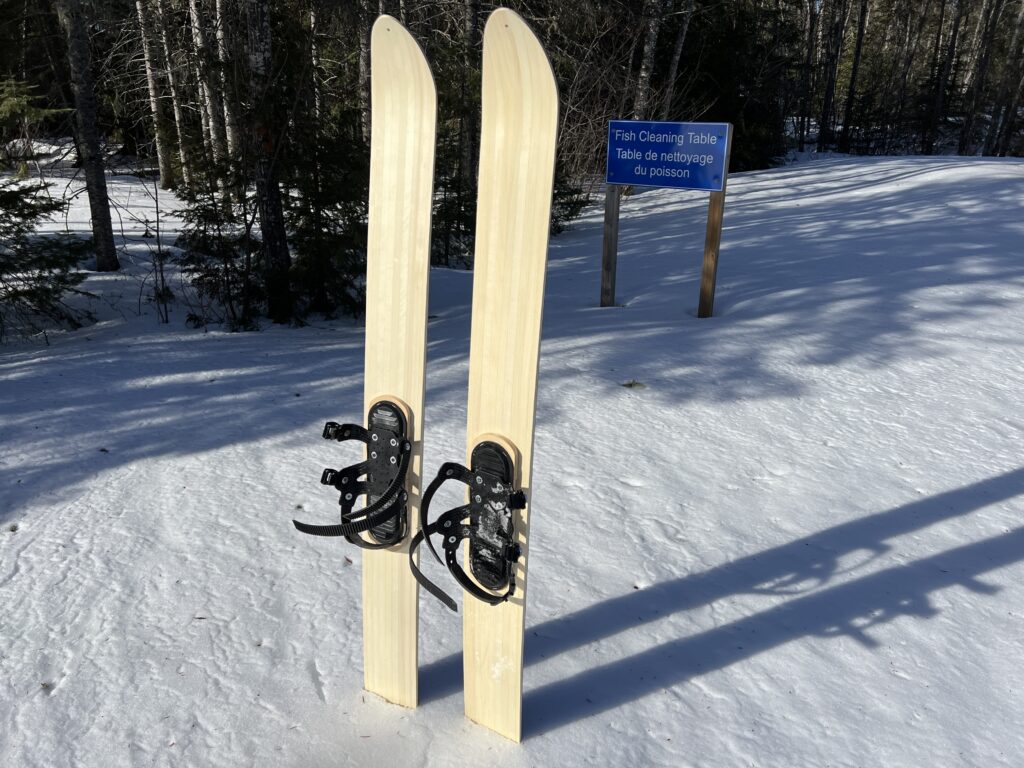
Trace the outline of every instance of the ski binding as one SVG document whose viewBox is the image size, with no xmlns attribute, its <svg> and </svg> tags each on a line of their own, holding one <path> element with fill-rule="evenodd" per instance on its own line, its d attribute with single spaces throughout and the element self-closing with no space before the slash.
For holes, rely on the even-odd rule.
<svg viewBox="0 0 1024 768">
<path fill-rule="evenodd" d="M 324 469 L 320 484 L 332 486 L 340 492 L 341 523 L 331 525 L 312 525 L 293 520 L 295 527 L 301 532 L 312 535 L 334 537 L 343 536 L 350 542 L 364 549 L 380 549 L 390 547 L 402 541 L 408 531 L 406 478 L 413 448 L 408 438 L 408 422 L 402 410 L 397 404 L 387 400 L 378 400 L 369 409 L 366 428 L 353 424 L 326 423 L 323 438 L 340 442 L 355 440 L 367 444 L 367 459 L 341 470 Z M 367 495 L 367 505 L 358 511 L 353 509 L 358 497 Z"/>
<path fill-rule="evenodd" d="M 430 537 L 438 533 L 443 537 L 444 564 L 467 593 L 488 604 L 496 605 L 506 601 L 515 593 L 514 566 L 521 556 L 521 549 L 515 537 L 514 511 L 526 508 L 526 494 L 514 486 L 514 462 L 509 450 L 493 440 L 483 440 L 475 445 L 471 453 L 470 468 L 454 462 L 445 463 L 424 493 L 420 510 L 421 528 L 412 541 L 409 552 L 411 569 L 418 582 L 452 611 L 458 611 L 453 599 L 422 574 L 413 555 L 424 540 L 438 562 L 442 561 Z M 429 523 L 429 507 L 435 493 L 448 479 L 463 483 L 469 487 L 469 502 L 441 514 L 435 523 Z M 472 580 L 456 558 L 463 539 L 469 539 L 469 563 Z"/>
</svg>

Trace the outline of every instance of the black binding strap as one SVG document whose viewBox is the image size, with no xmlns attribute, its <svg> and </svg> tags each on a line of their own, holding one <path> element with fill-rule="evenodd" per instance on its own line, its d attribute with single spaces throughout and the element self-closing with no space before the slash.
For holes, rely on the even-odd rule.
<svg viewBox="0 0 1024 768">
<path fill-rule="evenodd" d="M 366 444 L 368 459 L 341 470 L 325 469 L 321 478 L 321 484 L 333 486 L 340 492 L 341 522 L 333 525 L 312 525 L 292 520 L 297 530 L 311 535 L 335 537 L 343 536 L 352 543 L 367 549 L 378 549 L 392 546 L 404 538 L 407 527 L 407 495 L 405 484 L 413 447 L 406 436 L 407 426 L 404 416 L 398 406 L 388 401 L 379 401 L 370 408 L 367 419 L 369 430 L 357 425 L 328 422 L 323 433 L 323 438 L 339 441 L 357 440 Z M 365 494 L 369 503 L 362 509 L 353 511 L 356 500 Z M 370 540 L 358 535 L 368 531 Z"/>
<path fill-rule="evenodd" d="M 485 603 L 496 605 L 508 600 L 515 592 L 514 564 L 521 556 L 520 546 L 514 542 L 513 510 L 525 508 L 525 494 L 513 487 L 513 462 L 506 450 L 495 442 L 486 441 L 477 445 L 471 453 L 471 470 L 457 463 L 445 463 L 424 494 L 420 511 L 421 528 L 412 540 L 410 548 L 410 567 L 417 581 L 452 611 L 458 611 L 453 599 L 422 574 L 415 562 L 415 551 L 424 540 L 437 561 L 443 562 L 466 592 Z M 469 486 L 470 502 L 445 512 L 433 523 L 429 523 L 429 507 L 435 493 L 447 480 L 455 480 Z M 474 580 L 465 571 L 456 557 L 462 540 L 469 538 L 469 561 Z M 430 537 L 441 534 L 444 561 L 438 554 Z"/>
</svg>

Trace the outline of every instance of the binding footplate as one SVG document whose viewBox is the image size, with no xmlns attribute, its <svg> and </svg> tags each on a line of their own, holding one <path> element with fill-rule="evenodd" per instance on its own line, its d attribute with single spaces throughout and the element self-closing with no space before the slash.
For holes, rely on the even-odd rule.
<svg viewBox="0 0 1024 768">
<path fill-rule="evenodd" d="M 406 478 L 411 459 L 412 446 L 408 438 L 408 423 L 402 407 L 388 400 L 379 400 L 370 407 L 367 416 L 367 427 L 329 422 L 324 427 L 322 438 L 339 442 L 355 440 L 366 444 L 366 460 L 340 470 L 328 468 L 323 471 L 320 483 L 338 489 L 341 523 L 332 525 L 312 525 L 293 520 L 296 529 L 307 534 L 321 536 L 342 536 L 355 545 L 369 549 L 379 549 L 393 546 L 404 539 L 408 531 Z M 366 496 L 366 506 L 355 511 L 355 503 L 362 496 Z"/>
<path fill-rule="evenodd" d="M 515 463 L 508 450 L 497 442 L 484 439 L 472 449 L 469 468 L 457 463 L 445 463 L 423 495 L 420 513 L 421 528 L 412 541 L 410 548 L 410 567 L 417 581 L 454 612 L 458 609 L 454 600 L 422 574 L 416 564 L 414 554 L 419 545 L 425 541 L 434 557 L 444 564 L 467 593 L 484 602 L 494 605 L 507 601 L 515 592 L 515 564 L 522 555 L 515 533 L 515 511 L 526 507 L 526 493 L 514 487 Z M 435 493 L 449 479 L 468 485 L 470 502 L 442 513 L 434 523 L 429 523 L 429 507 Z M 469 539 L 468 559 L 472 580 L 456 558 L 463 539 Z M 443 562 L 431 538 L 436 534 L 442 536 Z"/>
</svg>

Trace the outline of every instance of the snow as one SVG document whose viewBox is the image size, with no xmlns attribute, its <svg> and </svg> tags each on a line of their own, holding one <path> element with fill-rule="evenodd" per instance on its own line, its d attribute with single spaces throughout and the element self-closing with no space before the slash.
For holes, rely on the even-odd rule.
<svg viewBox="0 0 1024 768">
<path fill-rule="evenodd" d="M 186 329 L 184 305 L 162 326 L 146 301 L 153 241 L 141 238 L 153 202 L 136 178 L 112 179 L 123 208 L 124 273 L 89 276 L 96 325 L 0 350 L 0 766 L 656 765 L 675 766 L 1016 766 L 1024 762 L 1024 525 L 1024 464 L 1024 162 L 958 158 L 835 158 L 731 177 L 714 318 L 695 318 L 707 196 L 662 189 L 623 200 L 617 308 L 599 309 L 601 205 L 551 244 L 536 434 L 522 745 L 512 744 L 462 717 L 460 618 L 421 592 L 421 706 L 402 710 L 361 690 L 359 549 L 298 534 L 289 521 L 332 522 L 337 500 L 316 482 L 324 466 L 340 466 L 358 454 L 318 438 L 324 421 L 362 418 L 362 328 L 347 320 L 239 334 Z M 463 455 L 471 274 L 435 269 L 432 284 L 424 475 Z M 79 195 L 67 226 L 85 227 L 88 207 Z"/>
</svg>

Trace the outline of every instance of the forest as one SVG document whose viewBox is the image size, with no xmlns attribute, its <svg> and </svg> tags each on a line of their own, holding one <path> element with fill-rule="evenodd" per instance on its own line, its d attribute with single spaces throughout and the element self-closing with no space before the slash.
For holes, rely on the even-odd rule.
<svg viewBox="0 0 1024 768">
<path fill-rule="evenodd" d="M 392 14 L 413 33 L 430 60 L 439 95 L 432 257 L 435 266 L 472 268 L 482 29 L 493 2 L 457 0 L 0 0 L 0 338 L 47 322 L 76 322 L 63 297 L 81 278 L 83 269 L 112 272 L 121 268 L 105 184 L 113 168 L 126 169 L 165 191 L 185 221 L 176 239 L 160 248 L 158 256 L 180 269 L 207 301 L 188 318 L 196 325 L 217 322 L 238 330 L 258 327 L 261 321 L 295 323 L 310 315 L 360 314 L 362 307 L 371 108 L 369 30 L 378 14 Z M 731 171 L 771 167 L 794 153 L 1017 155 L 1024 153 L 1020 104 L 1024 91 L 1024 0 L 507 0 L 533 26 L 549 52 L 560 91 L 559 144 L 552 231 L 564 228 L 601 188 L 608 120 L 730 121 L 735 127 Z M 87 187 L 92 230 L 57 239 L 34 236 L 36 225 L 68 203 L 47 193 L 49 179 L 57 173 L 81 175 Z M 155 282 L 154 300 L 174 301 L 168 284 Z"/>
</svg>

